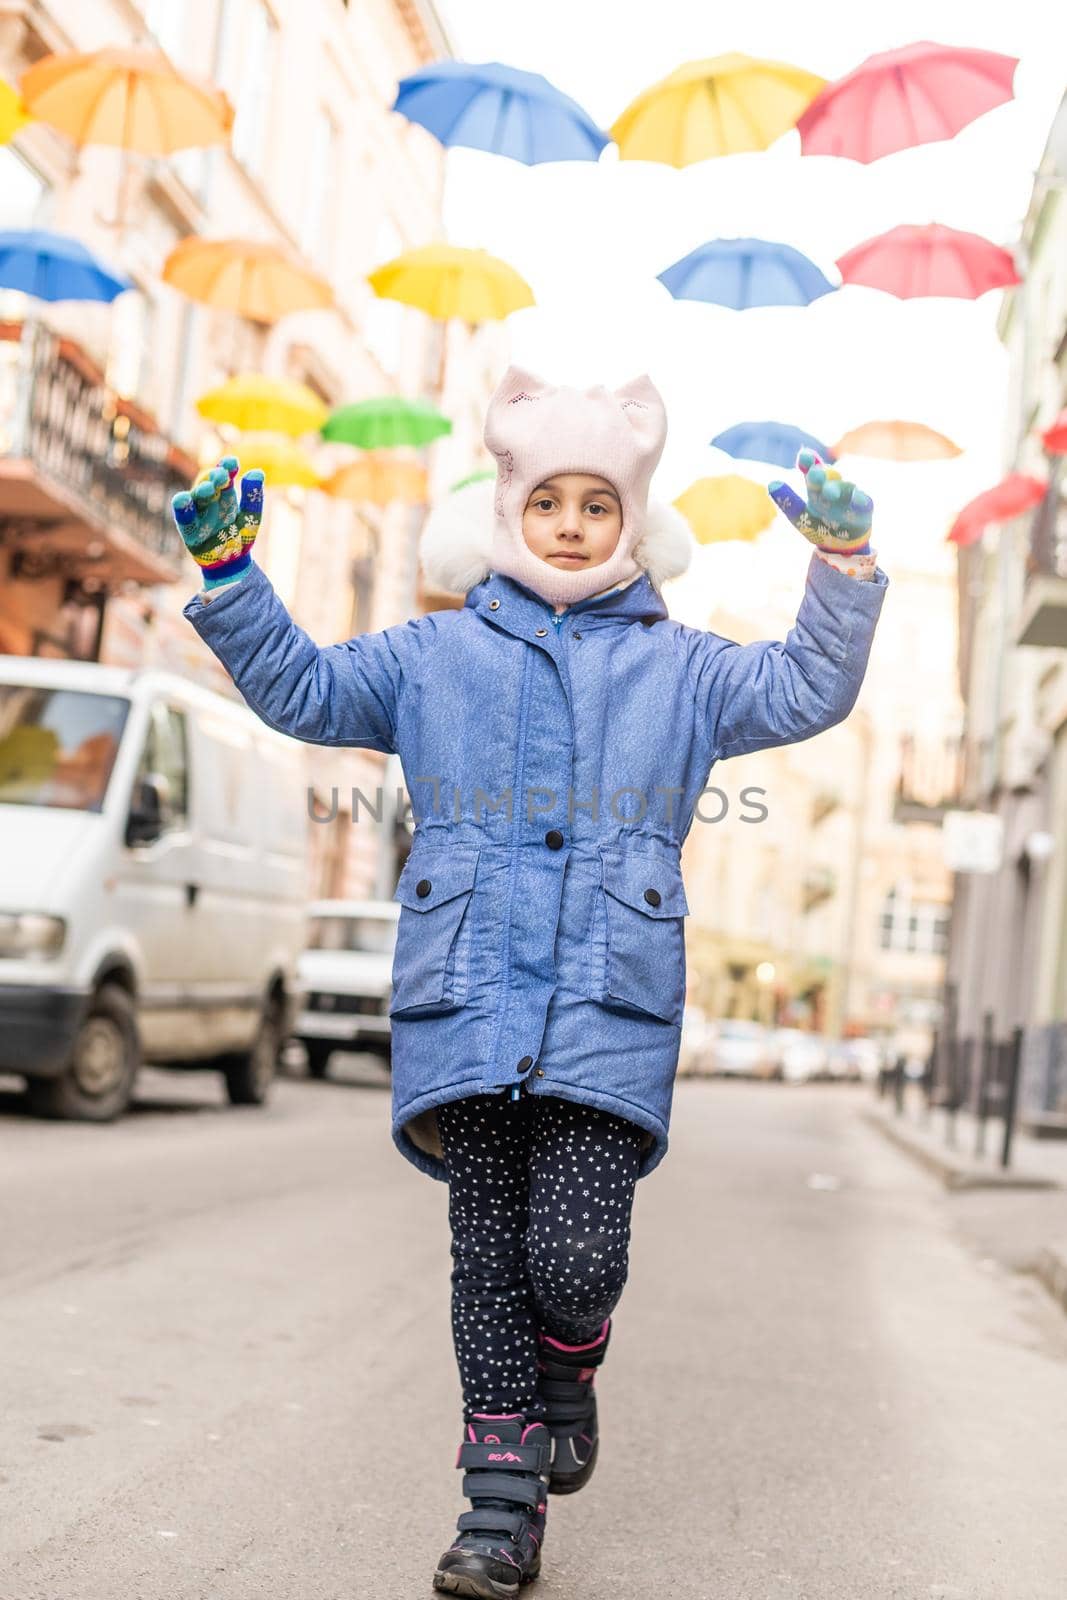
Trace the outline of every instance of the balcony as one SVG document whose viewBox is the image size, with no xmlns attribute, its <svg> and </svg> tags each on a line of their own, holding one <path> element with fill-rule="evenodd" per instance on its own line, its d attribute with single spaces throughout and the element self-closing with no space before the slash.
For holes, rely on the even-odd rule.
<svg viewBox="0 0 1067 1600">
<path fill-rule="evenodd" d="M 1067 648 L 1067 503 L 1061 489 L 1058 474 L 1054 472 L 1047 494 L 1035 511 L 1031 525 L 1026 583 L 1016 636 L 1016 644 L 1046 648 Z"/>
<path fill-rule="evenodd" d="M 965 752 L 963 739 L 956 734 L 923 738 L 910 733 L 901 736 L 899 772 L 893 807 L 893 822 L 905 824 L 923 823 L 940 827 L 946 811 L 959 808 L 963 789 Z"/>
<path fill-rule="evenodd" d="M 26 580 L 56 578 L 93 585 L 106 593 L 127 581 L 145 585 L 174 582 L 180 573 L 179 545 L 169 517 L 169 497 L 191 483 L 197 464 L 161 432 L 152 417 L 108 387 L 100 369 L 78 344 L 38 324 L 32 334 L 32 360 L 28 361 L 21 323 L 0 323 L 0 547 L 11 551 L 10 577 Z"/>
</svg>

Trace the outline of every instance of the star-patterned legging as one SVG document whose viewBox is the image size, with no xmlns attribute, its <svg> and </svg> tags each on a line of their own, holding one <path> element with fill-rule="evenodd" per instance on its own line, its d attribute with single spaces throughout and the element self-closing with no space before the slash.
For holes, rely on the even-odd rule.
<svg viewBox="0 0 1067 1600">
<path fill-rule="evenodd" d="M 521 1412 L 534 1419 L 544 1411 L 537 1394 L 537 1328 L 568 1344 L 592 1341 L 619 1300 L 627 1276 L 631 1213 L 644 1133 L 637 1125 L 596 1108 L 549 1096 L 501 1093 L 458 1100 L 436 1109 L 449 1186 L 449 1218 L 452 1234 L 452 1327 L 467 1423 L 475 1412 Z"/>
</svg>

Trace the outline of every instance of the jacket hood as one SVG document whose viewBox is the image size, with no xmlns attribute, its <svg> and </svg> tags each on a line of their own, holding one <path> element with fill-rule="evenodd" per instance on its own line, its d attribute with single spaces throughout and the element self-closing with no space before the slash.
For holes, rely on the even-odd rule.
<svg viewBox="0 0 1067 1600">
<path fill-rule="evenodd" d="M 428 515 L 419 542 L 420 567 L 428 586 L 439 592 L 464 596 L 490 575 L 495 519 L 495 483 L 483 480 L 448 494 Z M 657 591 L 668 580 L 682 575 L 689 567 L 695 542 L 686 519 L 669 504 L 650 500 L 643 530 L 633 549 L 634 559 Z"/>
</svg>

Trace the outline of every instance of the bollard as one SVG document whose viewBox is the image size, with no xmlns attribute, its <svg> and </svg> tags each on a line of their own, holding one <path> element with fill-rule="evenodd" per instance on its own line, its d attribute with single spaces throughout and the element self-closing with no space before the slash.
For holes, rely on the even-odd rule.
<svg viewBox="0 0 1067 1600">
<path fill-rule="evenodd" d="M 993 1014 L 988 1009 L 983 1016 L 983 1025 L 979 1059 L 978 1090 L 976 1112 L 976 1132 L 975 1155 L 981 1157 L 985 1152 L 985 1136 L 988 1107 L 987 1102 L 987 1093 L 990 1069 L 994 1052 L 993 1029 Z"/>
<path fill-rule="evenodd" d="M 1016 1026 L 1013 1030 L 1010 1046 L 1004 1115 L 1004 1133 L 1000 1165 L 1006 1169 L 1010 1163 L 1012 1138 L 1015 1125 L 1021 1062 L 1023 1031 L 1022 1026 Z"/>
</svg>

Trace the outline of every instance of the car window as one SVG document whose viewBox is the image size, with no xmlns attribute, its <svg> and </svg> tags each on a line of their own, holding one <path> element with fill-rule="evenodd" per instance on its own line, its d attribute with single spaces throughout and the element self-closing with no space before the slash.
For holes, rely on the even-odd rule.
<svg viewBox="0 0 1067 1600">
<path fill-rule="evenodd" d="M 26 685 L 0 684 L 0 803 L 101 812 L 130 705 L 124 697 Z"/>
<path fill-rule="evenodd" d="M 138 782 L 149 775 L 166 780 L 162 809 L 165 829 L 185 827 L 188 815 L 188 758 L 187 723 L 185 713 L 162 702 L 156 702 L 151 709 L 149 726 L 137 774 Z"/>
<path fill-rule="evenodd" d="M 309 948 L 323 950 L 384 954 L 391 953 L 395 944 L 397 925 L 394 919 L 367 916 L 353 917 L 335 915 L 315 917 L 310 920 Z"/>
</svg>

